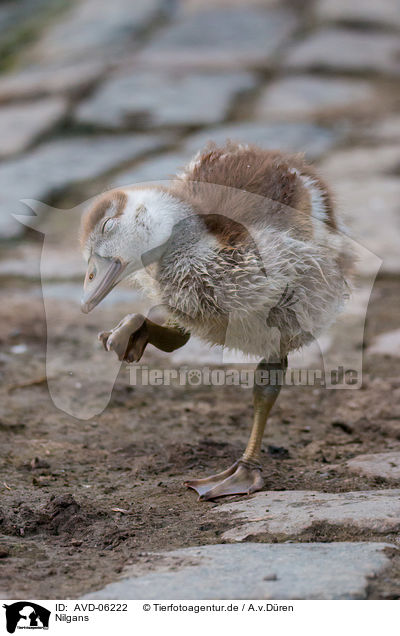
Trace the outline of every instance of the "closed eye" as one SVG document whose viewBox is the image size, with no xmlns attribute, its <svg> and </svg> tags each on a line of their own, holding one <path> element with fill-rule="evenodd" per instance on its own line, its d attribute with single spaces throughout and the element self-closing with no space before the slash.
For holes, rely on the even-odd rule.
<svg viewBox="0 0 400 636">
<path fill-rule="evenodd" d="M 103 223 L 101 228 L 101 232 L 102 234 L 107 233 L 112 230 L 115 226 L 116 225 L 116 221 L 115 218 L 107 218 Z"/>
</svg>

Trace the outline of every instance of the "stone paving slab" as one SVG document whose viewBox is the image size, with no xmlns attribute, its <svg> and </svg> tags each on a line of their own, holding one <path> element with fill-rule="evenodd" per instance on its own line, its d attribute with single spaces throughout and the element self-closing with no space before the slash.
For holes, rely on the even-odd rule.
<svg viewBox="0 0 400 636">
<path fill-rule="evenodd" d="M 313 33 L 290 49 L 286 61 L 286 66 L 292 69 L 310 69 L 355 72 L 363 72 L 374 71 L 385 74 L 400 75 L 400 41 L 397 35 L 374 32 L 364 32 L 348 29 L 325 28 Z"/>
<path fill-rule="evenodd" d="M 83 136 L 61 140 L 50 141 L 19 158 L 0 164 L 0 236 L 6 237 L 20 234 L 24 228 L 11 217 L 12 212 L 26 214 L 26 208 L 18 201 L 28 198 L 44 201 L 50 193 L 61 190 L 75 182 L 94 178 L 129 160 L 134 160 L 144 153 L 166 146 L 168 139 L 166 135 L 131 134 L 120 136 Z"/>
<path fill-rule="evenodd" d="M 256 86 L 256 79 L 251 73 L 243 72 L 171 74 L 134 70 L 134 72 L 113 77 L 100 87 L 96 93 L 86 101 L 82 102 L 76 112 L 75 119 L 81 123 L 114 128 L 121 127 L 134 123 L 149 126 L 182 126 L 206 124 L 215 124 L 223 120 L 229 112 L 232 102 L 239 93 L 250 90 Z"/>
<path fill-rule="evenodd" d="M 30 98 L 61 93 L 71 93 L 75 94 L 81 92 L 99 78 L 106 68 L 106 65 L 97 61 L 78 61 L 73 64 L 43 65 L 15 70 L 0 76 L 0 103 L 13 100 Z"/>
<path fill-rule="evenodd" d="M 142 162 L 138 165 L 122 172 L 112 178 L 112 187 L 122 186 L 149 181 L 156 181 L 167 180 L 174 176 L 179 170 L 183 168 L 191 157 L 192 153 L 188 152 L 173 152 L 158 155 Z"/>
<path fill-rule="evenodd" d="M 193 153 L 193 154 L 203 147 L 208 141 L 212 140 L 218 144 L 222 144 L 228 139 L 245 143 L 255 144 L 268 149 L 279 149 L 294 152 L 304 152 L 309 159 L 317 159 L 336 145 L 343 135 L 339 129 L 328 128 L 307 123 L 287 123 L 265 124 L 253 122 L 240 122 L 206 130 L 192 135 L 186 138 L 185 149 Z"/>
<path fill-rule="evenodd" d="M 72 4 L 68 11 L 62 15 L 56 23 L 47 29 L 37 44 L 32 47 L 29 52 L 30 58 L 37 62 L 44 62 L 62 60 L 71 62 L 92 59 L 107 59 L 111 55 L 118 55 L 125 54 L 127 49 L 135 47 L 137 37 L 162 13 L 162 9 L 165 4 L 160 0 L 112 0 L 82 0 Z"/>
<path fill-rule="evenodd" d="M 394 357 L 400 357 L 400 329 L 396 329 L 389 332 L 383 333 L 376 337 L 370 347 L 368 347 L 367 352 L 370 354 L 386 355 Z"/>
<path fill-rule="evenodd" d="M 317 77 L 310 75 L 301 75 L 278 79 L 266 86 L 261 93 L 255 108 L 257 118 L 269 120 L 292 120 L 311 119 L 320 115 L 329 116 L 342 116 L 356 112 L 360 115 L 360 110 L 366 112 L 375 112 L 379 97 L 371 83 L 363 80 L 322 77 Z"/>
<path fill-rule="evenodd" d="M 239 7 L 244 4 L 243 0 L 184 0 L 180 6 L 180 11 L 186 14 L 187 13 L 196 12 L 205 7 L 213 9 L 218 8 L 225 8 Z M 246 0 L 245 4 L 246 8 L 252 6 L 257 7 L 268 7 L 275 8 L 280 1 L 274 0 Z"/>
<path fill-rule="evenodd" d="M 400 180 L 395 177 L 371 177 L 367 179 L 359 178 L 331 180 L 337 203 L 342 215 L 346 220 L 349 233 L 352 238 L 366 247 L 374 254 L 382 259 L 381 273 L 400 274 Z M 372 256 L 371 261 L 364 261 L 358 268 L 364 275 L 374 271 L 376 266 L 375 260 Z"/>
<path fill-rule="evenodd" d="M 391 115 L 383 119 L 379 120 L 362 129 L 362 134 L 365 138 L 386 143 L 389 143 L 395 141 L 400 141 L 400 115 Z"/>
<path fill-rule="evenodd" d="M 353 472 L 371 477 L 380 477 L 391 480 L 400 480 L 400 452 L 393 452 L 369 454 L 357 456 L 347 462 L 347 467 Z M 398 336 L 398 340 L 397 347 L 399 352 L 400 346 L 400 330 L 397 330 Z"/>
<path fill-rule="evenodd" d="M 352 23 L 379 25 L 391 27 L 400 27 L 400 13 L 398 0 L 380 0 L 376 2 L 369 0 L 337 0 L 318 0 L 315 7 L 315 15 L 320 20 L 345 22 Z"/>
<path fill-rule="evenodd" d="M 242 6 L 200 10 L 183 16 L 158 34 L 142 51 L 140 59 L 148 64 L 165 67 L 169 66 L 181 68 L 185 66 L 216 69 L 222 67 L 238 68 L 249 67 L 265 67 L 269 65 L 280 47 L 285 43 L 296 27 L 298 21 L 289 9 L 278 8 L 246 7 Z"/>
<path fill-rule="evenodd" d="M 143 569 L 138 566 L 131 568 L 131 576 L 108 585 L 103 589 L 85 596 L 86 599 L 280 599 L 366 599 L 368 578 L 382 572 L 390 561 L 383 551 L 387 547 L 394 547 L 384 543 L 343 543 L 285 544 L 258 544 L 250 543 L 234 545 L 225 544 L 194 547 L 154 555 L 153 571 L 142 575 Z"/>
<path fill-rule="evenodd" d="M 67 107 L 65 100 L 59 97 L 53 97 L 44 99 L 32 101 L 0 107 L 0 137 L 1 141 L 0 150 L 0 159 L 19 152 L 27 148 L 31 143 L 53 127 L 61 120 L 66 113 Z"/>
<path fill-rule="evenodd" d="M 366 181 L 373 177 L 383 174 L 394 174 L 400 167 L 400 143 L 393 143 L 391 144 L 386 144 L 376 147 L 372 146 L 354 147 L 336 151 L 332 153 L 320 163 L 320 171 L 325 175 L 327 179 L 339 182 L 339 180 L 360 177 Z"/>
<path fill-rule="evenodd" d="M 342 493 L 329 493 L 306 491 L 259 492 L 250 498 L 241 501 L 226 503 L 212 509 L 209 514 L 223 514 L 235 521 L 236 525 L 222 535 L 225 540 L 242 541 L 249 537 L 267 533 L 280 536 L 297 536 L 317 522 L 346 526 L 354 526 L 360 529 L 381 533 L 400 531 L 400 490 L 383 490 L 381 491 L 365 491 Z"/>
</svg>

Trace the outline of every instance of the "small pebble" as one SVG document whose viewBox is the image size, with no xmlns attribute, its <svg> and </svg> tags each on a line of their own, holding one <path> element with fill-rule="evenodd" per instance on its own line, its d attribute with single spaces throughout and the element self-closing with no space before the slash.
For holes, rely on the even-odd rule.
<svg viewBox="0 0 400 636">
<path fill-rule="evenodd" d="M 24 344 L 18 344 L 20 345 L 15 345 L 11 347 L 10 351 L 14 354 L 22 354 L 26 352 L 27 350 L 27 346 Z"/>
</svg>

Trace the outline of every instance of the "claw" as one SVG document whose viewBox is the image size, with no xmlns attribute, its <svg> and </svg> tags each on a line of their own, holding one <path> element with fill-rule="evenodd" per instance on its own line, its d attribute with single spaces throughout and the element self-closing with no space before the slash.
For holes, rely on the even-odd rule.
<svg viewBox="0 0 400 636">
<path fill-rule="evenodd" d="M 208 500 L 223 496 L 245 494 L 251 494 L 263 488 L 264 481 L 261 475 L 261 468 L 256 466 L 252 466 L 240 460 L 225 471 L 204 479 L 186 481 L 184 485 L 195 490 L 199 495 L 199 500 Z"/>
</svg>

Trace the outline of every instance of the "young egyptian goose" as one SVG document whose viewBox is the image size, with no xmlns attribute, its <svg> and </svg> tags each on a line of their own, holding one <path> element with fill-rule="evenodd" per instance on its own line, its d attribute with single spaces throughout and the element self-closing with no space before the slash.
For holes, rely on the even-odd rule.
<svg viewBox="0 0 400 636">
<path fill-rule="evenodd" d="M 260 457 L 262 437 L 268 415 L 280 391 L 280 383 L 268 383 L 272 371 L 285 372 L 288 353 L 305 345 L 331 323 L 343 304 L 352 258 L 339 231 L 326 185 L 301 157 L 228 142 L 224 147 L 210 146 L 191 161 L 184 171 L 173 179 L 168 186 L 135 186 L 106 193 L 86 212 L 82 220 L 81 244 L 88 263 L 81 309 L 88 313 L 123 279 L 128 279 L 150 292 L 158 309 L 146 318 L 141 315 L 128 315 L 114 329 L 98 334 L 105 348 L 127 362 L 139 361 L 148 342 L 164 351 L 171 351 L 184 345 L 193 333 L 210 343 L 221 345 L 263 358 L 257 368 L 263 379 L 254 385 L 254 422 L 248 444 L 242 457 L 227 470 L 211 477 L 186 482 L 187 486 L 196 490 L 202 500 L 225 495 L 252 493 L 262 488 Z"/>
</svg>

